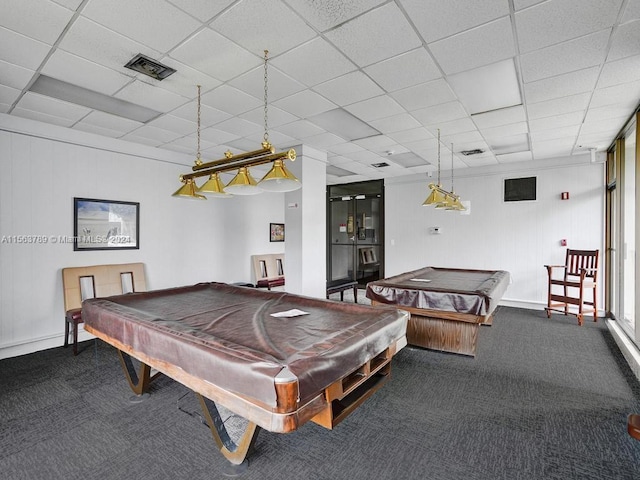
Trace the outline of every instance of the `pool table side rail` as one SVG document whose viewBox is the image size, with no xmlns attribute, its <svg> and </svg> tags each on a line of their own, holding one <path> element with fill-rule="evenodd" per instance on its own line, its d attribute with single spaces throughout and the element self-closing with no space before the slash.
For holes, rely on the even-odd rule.
<svg viewBox="0 0 640 480">
<path fill-rule="evenodd" d="M 114 347 L 209 399 L 227 408 L 236 414 L 271 432 L 284 433 L 294 431 L 310 419 L 330 430 L 387 381 L 390 371 L 390 363 L 393 356 L 407 344 L 405 337 L 396 341 L 383 351 L 357 369 L 347 374 L 322 391 L 304 405 L 299 405 L 297 382 L 276 383 L 278 403 L 274 408 L 219 387 L 187 372 L 177 365 L 152 357 L 101 332 L 88 325 L 87 331 Z M 355 398 L 344 400 L 361 386 L 366 386 Z"/>
</svg>

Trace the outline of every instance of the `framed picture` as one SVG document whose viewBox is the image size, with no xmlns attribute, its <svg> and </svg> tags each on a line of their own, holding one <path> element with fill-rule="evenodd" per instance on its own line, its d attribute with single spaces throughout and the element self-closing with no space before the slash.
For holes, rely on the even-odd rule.
<svg viewBox="0 0 640 480">
<path fill-rule="evenodd" d="M 139 249 L 139 203 L 119 201 L 82 198 L 74 198 L 74 251 L 95 250 L 110 250 Z"/>
<path fill-rule="evenodd" d="M 284 242 L 285 238 L 285 228 L 284 224 L 276 223 L 270 223 L 270 242 Z"/>
</svg>

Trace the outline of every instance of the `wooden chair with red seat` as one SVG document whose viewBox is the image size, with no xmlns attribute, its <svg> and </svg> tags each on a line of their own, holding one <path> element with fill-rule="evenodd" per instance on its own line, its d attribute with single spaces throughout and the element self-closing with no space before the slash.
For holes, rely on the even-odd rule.
<svg viewBox="0 0 640 480">
<path fill-rule="evenodd" d="M 143 263 L 131 263 L 129 264 L 114 264 L 63 268 L 62 272 L 65 314 L 65 332 L 64 347 L 68 347 L 70 330 L 72 327 L 73 339 L 73 350 L 74 356 L 78 354 L 77 342 L 79 324 L 83 323 L 81 312 L 82 301 L 91 298 L 104 297 L 126 293 L 146 291 L 146 285 Z"/>
<path fill-rule="evenodd" d="M 599 250 L 577 250 L 567 249 L 565 263 L 564 265 L 545 265 L 548 275 L 548 303 L 545 309 L 550 319 L 552 311 L 560 312 L 566 315 L 577 315 L 579 325 L 583 324 L 584 314 L 593 314 L 594 322 L 597 321 L 597 279 Z M 561 277 L 553 273 L 557 270 L 563 270 Z M 556 291 L 560 288 L 560 292 Z"/>
</svg>

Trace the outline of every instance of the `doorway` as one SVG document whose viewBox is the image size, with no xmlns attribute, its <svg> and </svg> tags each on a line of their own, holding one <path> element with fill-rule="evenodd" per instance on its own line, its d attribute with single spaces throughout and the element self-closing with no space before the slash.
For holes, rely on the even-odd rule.
<svg viewBox="0 0 640 480">
<path fill-rule="evenodd" d="M 382 180 L 327 186 L 327 281 L 347 280 L 358 281 L 358 288 L 364 288 L 368 282 L 384 278 L 384 184 Z"/>
</svg>

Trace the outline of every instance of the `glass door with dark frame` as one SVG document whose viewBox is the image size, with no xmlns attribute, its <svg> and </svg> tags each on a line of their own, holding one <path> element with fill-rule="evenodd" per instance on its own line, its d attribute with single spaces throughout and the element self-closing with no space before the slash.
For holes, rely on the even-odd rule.
<svg viewBox="0 0 640 480">
<path fill-rule="evenodd" d="M 365 287 L 367 282 L 383 278 L 383 183 L 379 181 L 328 186 L 327 245 L 327 282 L 333 282 L 341 280 L 358 282 L 358 287 Z"/>
</svg>

